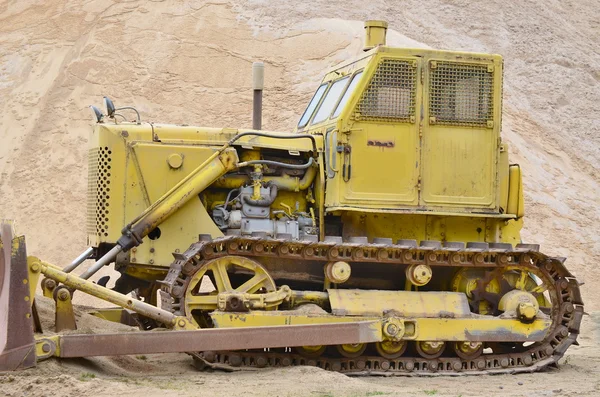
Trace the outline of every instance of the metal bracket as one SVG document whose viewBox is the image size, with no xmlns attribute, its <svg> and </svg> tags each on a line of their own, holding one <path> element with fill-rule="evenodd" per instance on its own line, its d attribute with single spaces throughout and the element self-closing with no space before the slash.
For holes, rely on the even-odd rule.
<svg viewBox="0 0 600 397">
<path fill-rule="evenodd" d="M 73 307 L 72 302 L 72 295 L 70 290 L 64 286 L 57 287 L 54 292 L 55 306 L 55 332 L 59 332 L 65 330 L 76 330 L 77 328 Z"/>
<path fill-rule="evenodd" d="M 44 360 L 53 356 L 59 356 L 60 352 L 59 347 L 59 335 L 47 337 L 36 339 L 36 344 L 35 348 L 37 361 Z"/>
<path fill-rule="evenodd" d="M 217 300 L 218 309 L 223 311 L 242 312 L 250 310 L 263 309 L 277 306 L 287 300 L 291 299 L 292 295 L 292 291 L 287 285 L 283 285 L 278 290 L 262 294 L 236 293 L 219 293 Z"/>
<path fill-rule="evenodd" d="M 53 295 L 55 288 L 56 290 L 57 285 L 56 281 L 49 278 L 44 278 L 41 283 L 41 287 L 43 292 L 43 294 L 45 297 L 53 299 Z"/>
</svg>

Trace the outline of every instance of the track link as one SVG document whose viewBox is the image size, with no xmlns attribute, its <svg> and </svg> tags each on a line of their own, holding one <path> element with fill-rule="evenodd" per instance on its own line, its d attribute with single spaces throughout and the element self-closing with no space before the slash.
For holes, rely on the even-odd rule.
<svg viewBox="0 0 600 397">
<path fill-rule="evenodd" d="M 513 373 L 538 371 L 558 362 L 570 345 L 576 343 L 583 314 L 583 305 L 578 283 L 573 276 L 565 267 L 563 258 L 550 257 L 538 252 L 538 245 L 520 244 L 513 248 L 511 244 L 489 244 L 479 243 L 467 244 L 467 248 L 451 244 L 444 246 L 441 242 L 427 241 L 417 247 L 416 242 L 403 240 L 397 244 L 377 244 L 342 242 L 337 238 L 327 238 L 322 242 L 228 236 L 212 240 L 207 236 L 201 236 L 201 241 L 194 244 L 184 253 L 177 253 L 162 288 L 175 299 L 171 310 L 177 313 L 186 279 L 208 260 L 227 255 L 234 255 L 261 258 L 281 258 L 323 261 L 378 262 L 403 265 L 424 264 L 434 267 L 441 266 L 483 268 L 497 268 L 517 266 L 536 275 L 546 284 L 552 302 L 552 325 L 544 340 L 510 353 L 500 352 L 486 353 L 473 360 L 465 360 L 456 356 L 431 359 L 407 355 L 393 360 L 371 355 L 351 359 L 331 357 L 307 358 L 288 349 L 281 349 L 262 351 L 192 353 L 198 366 L 227 366 L 244 368 L 281 367 L 296 365 L 310 365 L 351 375 L 455 375 Z"/>
</svg>

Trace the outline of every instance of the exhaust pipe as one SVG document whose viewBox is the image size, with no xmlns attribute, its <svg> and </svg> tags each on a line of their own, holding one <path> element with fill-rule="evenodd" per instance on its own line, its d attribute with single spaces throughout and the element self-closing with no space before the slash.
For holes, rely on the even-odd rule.
<svg viewBox="0 0 600 397">
<path fill-rule="evenodd" d="M 261 62 L 254 62 L 252 66 L 253 92 L 253 116 L 252 120 L 253 124 L 252 128 L 255 130 L 262 130 L 262 100 L 264 84 L 264 64 Z"/>
<path fill-rule="evenodd" d="M 382 46 L 386 45 L 386 38 L 388 23 L 384 21 L 378 20 L 370 20 L 365 22 L 364 26 L 365 32 L 365 45 L 362 51 L 367 51 L 378 46 Z"/>
</svg>

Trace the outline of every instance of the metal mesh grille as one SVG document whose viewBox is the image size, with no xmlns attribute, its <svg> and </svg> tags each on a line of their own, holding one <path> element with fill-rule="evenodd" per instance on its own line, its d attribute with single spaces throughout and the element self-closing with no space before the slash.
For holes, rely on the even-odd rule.
<svg viewBox="0 0 600 397">
<path fill-rule="evenodd" d="M 395 121 L 414 122 L 415 110 L 416 82 L 417 70 L 415 61 L 397 60 L 388 59 L 381 62 L 361 98 L 358 104 L 355 116 L 358 120 L 373 121 Z"/>
<path fill-rule="evenodd" d="M 486 65 L 474 64 L 463 64 L 451 62 L 435 62 L 431 64 L 429 95 L 430 123 L 466 126 L 487 126 L 489 122 L 493 121 L 493 70 Z"/>
<path fill-rule="evenodd" d="M 108 201 L 110 197 L 111 156 L 112 152 L 107 147 L 96 148 L 90 149 L 88 157 L 88 195 L 87 208 L 88 212 L 87 223 L 87 230 L 88 234 L 96 234 L 100 237 L 108 237 L 108 223 L 109 205 Z"/>
</svg>

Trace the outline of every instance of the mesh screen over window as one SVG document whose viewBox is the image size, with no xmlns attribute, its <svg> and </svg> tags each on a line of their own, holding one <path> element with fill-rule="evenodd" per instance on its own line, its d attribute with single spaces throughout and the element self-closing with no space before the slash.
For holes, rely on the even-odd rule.
<svg viewBox="0 0 600 397">
<path fill-rule="evenodd" d="M 488 65 L 472 64 L 463 64 L 451 62 L 442 62 L 438 61 L 431 66 L 429 92 L 430 90 L 429 100 L 430 122 L 437 124 L 442 124 L 466 126 L 487 126 L 488 121 L 493 121 L 493 69 L 488 70 Z"/>
<path fill-rule="evenodd" d="M 389 121 L 414 122 L 415 110 L 416 82 L 417 71 L 416 62 L 412 61 L 387 59 L 381 62 L 361 98 L 357 107 L 355 117 L 360 120 L 371 121 Z"/>
</svg>

